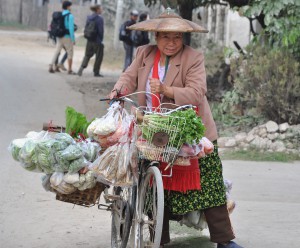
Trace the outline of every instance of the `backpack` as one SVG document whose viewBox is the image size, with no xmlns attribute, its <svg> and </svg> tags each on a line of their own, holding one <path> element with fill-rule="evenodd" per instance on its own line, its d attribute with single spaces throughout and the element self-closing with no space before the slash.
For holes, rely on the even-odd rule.
<svg viewBox="0 0 300 248">
<path fill-rule="evenodd" d="M 128 22 L 126 22 L 122 24 L 119 31 L 119 40 L 122 41 L 128 41 L 129 37 L 129 35 L 126 29 L 126 23 Z"/>
<path fill-rule="evenodd" d="M 98 32 L 97 26 L 96 19 L 95 19 L 88 21 L 85 27 L 84 32 L 84 37 L 89 40 L 96 40 Z"/>
<path fill-rule="evenodd" d="M 147 44 L 146 42 L 145 44 L 144 37 L 144 33 L 142 31 L 138 30 L 136 30 L 133 35 L 133 38 L 132 38 L 134 46 L 138 47 L 139 46 Z"/>
<path fill-rule="evenodd" d="M 50 24 L 51 30 L 51 32 L 50 30 L 52 36 L 61 38 L 62 37 L 67 34 L 69 34 L 68 28 L 67 30 L 65 27 L 64 22 L 64 18 L 70 14 L 62 15 L 62 12 L 56 11 L 58 12 L 53 12 L 52 17 L 51 26 Z"/>
</svg>

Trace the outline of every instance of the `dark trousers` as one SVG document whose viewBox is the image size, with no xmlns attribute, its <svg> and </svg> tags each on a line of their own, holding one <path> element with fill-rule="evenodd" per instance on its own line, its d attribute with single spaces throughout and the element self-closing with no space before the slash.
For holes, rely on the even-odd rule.
<svg viewBox="0 0 300 248">
<path fill-rule="evenodd" d="M 132 45 L 126 44 L 128 43 L 123 42 L 124 47 L 125 51 L 125 57 L 124 64 L 123 73 L 127 68 L 128 67 L 129 67 L 132 61 L 133 57 L 134 46 Z"/>
<path fill-rule="evenodd" d="M 226 204 L 224 205 L 210 208 L 203 210 L 208 226 L 210 233 L 210 238 L 212 242 L 217 243 L 224 243 L 229 241 L 235 238 L 231 224 Z M 162 230 L 161 244 L 165 244 L 170 242 L 169 223 L 170 219 L 176 220 L 180 220 L 180 216 L 175 216 L 171 214 L 168 207 L 165 207 L 164 209 L 163 232 Z"/>
<path fill-rule="evenodd" d="M 102 63 L 104 51 L 104 46 L 103 44 L 99 44 L 95 42 L 89 41 L 87 41 L 85 53 L 81 66 L 82 68 L 86 68 L 88 65 L 90 59 L 95 53 L 95 61 L 93 70 L 94 74 L 99 74 L 101 65 Z"/>
</svg>

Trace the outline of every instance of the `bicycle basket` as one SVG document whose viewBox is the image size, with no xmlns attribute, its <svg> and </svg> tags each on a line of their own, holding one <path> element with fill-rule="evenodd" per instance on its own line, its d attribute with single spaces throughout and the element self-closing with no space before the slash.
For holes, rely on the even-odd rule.
<svg viewBox="0 0 300 248">
<path fill-rule="evenodd" d="M 93 188 L 87 189 L 83 191 L 77 190 L 74 192 L 70 194 L 62 194 L 56 191 L 55 190 L 56 196 L 56 200 L 57 200 L 74 204 L 86 207 L 90 207 L 95 205 L 99 203 L 100 196 L 101 194 L 104 190 L 106 186 L 104 184 L 97 182 L 95 186 Z"/>
<path fill-rule="evenodd" d="M 185 119 L 183 118 L 171 116 L 168 113 L 171 109 L 161 108 L 159 113 L 153 112 L 149 112 L 144 109 L 145 115 L 142 122 L 139 126 L 141 131 L 141 135 L 137 139 L 136 145 L 139 151 L 139 157 L 142 159 L 165 162 L 171 164 L 173 164 L 176 159 L 178 154 L 181 147 L 181 139 L 179 130 L 178 125 L 179 121 L 185 125 Z"/>
</svg>

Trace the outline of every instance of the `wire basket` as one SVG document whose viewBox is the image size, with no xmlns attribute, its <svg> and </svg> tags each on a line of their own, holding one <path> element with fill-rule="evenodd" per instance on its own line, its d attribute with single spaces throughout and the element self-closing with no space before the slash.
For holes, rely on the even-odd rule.
<svg viewBox="0 0 300 248">
<path fill-rule="evenodd" d="M 176 159 L 182 145 L 178 145 L 181 138 L 178 126 L 179 121 L 185 125 L 185 119 L 183 118 L 171 116 L 167 113 L 173 110 L 165 108 L 160 108 L 160 112 L 151 112 L 146 108 L 142 108 L 145 115 L 142 122 L 139 126 L 140 132 L 141 130 L 141 135 L 138 136 L 136 144 L 138 148 L 139 152 L 139 156 L 141 159 L 145 159 L 153 161 L 159 161 L 168 163 L 173 164 Z M 164 125 L 152 125 L 147 116 L 151 116 L 151 115 L 161 119 Z"/>
<path fill-rule="evenodd" d="M 70 194 L 62 194 L 56 191 L 56 200 L 57 200 L 74 204 L 86 207 L 91 207 L 97 204 L 99 204 L 99 200 L 102 192 L 103 192 L 106 187 L 105 185 L 99 182 L 97 182 L 95 186 L 93 188 L 84 190 L 84 191 L 77 190 L 74 192 Z"/>
</svg>

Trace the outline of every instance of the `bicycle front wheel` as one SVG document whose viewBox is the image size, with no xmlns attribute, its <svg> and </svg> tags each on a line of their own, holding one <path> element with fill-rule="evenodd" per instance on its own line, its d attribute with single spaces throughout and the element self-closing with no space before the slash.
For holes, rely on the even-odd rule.
<svg viewBox="0 0 300 248">
<path fill-rule="evenodd" d="M 114 187 L 114 193 L 115 195 L 120 197 L 120 199 L 114 201 L 112 205 L 112 213 L 111 236 L 111 247 L 114 248 L 126 248 L 129 236 L 132 220 L 132 213 L 130 204 L 131 192 L 132 194 L 131 188 L 125 189 L 123 189 L 119 187 Z"/>
<path fill-rule="evenodd" d="M 136 215 L 135 224 L 135 247 L 142 248 L 158 248 L 160 245 L 162 230 L 163 221 L 164 205 L 164 195 L 162 177 L 160 172 L 157 167 L 152 166 L 147 169 L 145 177 L 141 185 L 139 193 L 138 203 L 138 207 Z"/>
</svg>

